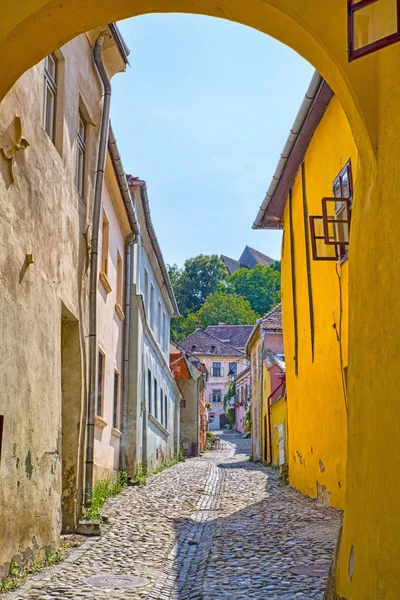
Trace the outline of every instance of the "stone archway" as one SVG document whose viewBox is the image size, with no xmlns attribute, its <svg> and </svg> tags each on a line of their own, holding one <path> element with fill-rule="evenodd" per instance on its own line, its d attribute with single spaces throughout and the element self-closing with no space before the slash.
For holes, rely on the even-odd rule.
<svg viewBox="0 0 400 600">
<path fill-rule="evenodd" d="M 347 59 L 346 0 L 192 0 L 26 0 L 13 3 L 2 2 L 0 9 L 0 99 L 4 96 L 19 76 L 49 53 L 80 33 L 112 21 L 153 12 L 177 12 L 203 14 L 239 22 L 272 36 L 297 51 L 323 75 L 341 102 L 350 124 L 359 152 L 359 170 L 353 217 L 349 283 L 349 427 L 347 491 L 344 525 L 338 569 L 338 595 L 352 600 L 371 598 L 397 600 L 399 585 L 398 575 L 400 526 L 397 507 L 400 488 L 396 474 L 400 467 L 400 451 L 398 441 L 398 423 L 400 419 L 397 378 L 400 370 L 400 355 L 397 351 L 400 338 L 400 266 L 398 256 L 398 235 L 400 172 L 396 151 L 400 134 L 400 118 L 397 99 L 400 95 L 400 44 L 395 45 L 350 64 Z M 348 569 L 350 555 L 354 569 Z"/>
</svg>

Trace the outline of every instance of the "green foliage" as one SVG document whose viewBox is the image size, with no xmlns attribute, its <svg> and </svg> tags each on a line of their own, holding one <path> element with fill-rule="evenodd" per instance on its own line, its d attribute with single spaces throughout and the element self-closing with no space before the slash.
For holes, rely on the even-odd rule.
<svg viewBox="0 0 400 600">
<path fill-rule="evenodd" d="M 229 325 L 240 324 L 253 324 L 257 319 L 271 310 L 280 301 L 280 262 L 278 261 L 270 267 L 257 265 L 252 269 L 240 269 L 229 276 L 224 263 L 215 255 L 208 256 L 200 255 L 185 261 L 185 266 L 181 269 L 176 265 L 168 266 L 168 271 L 181 314 L 181 317 L 171 318 L 171 339 L 177 343 L 195 331 L 197 321 L 202 328 L 222 322 Z"/>
<path fill-rule="evenodd" d="M 216 325 L 221 322 L 231 325 L 240 324 L 252 324 L 256 322 L 258 315 L 253 311 L 249 302 L 241 297 L 233 296 L 225 292 L 218 291 L 209 295 L 200 309 L 197 313 L 197 319 L 203 328 L 209 325 Z"/>
<path fill-rule="evenodd" d="M 225 413 L 227 413 L 227 409 L 228 403 L 232 397 L 235 397 L 236 391 L 236 385 L 234 381 L 231 381 L 228 390 L 223 399 L 223 409 Z"/>
<path fill-rule="evenodd" d="M 0 582 L 0 593 L 5 593 L 19 588 L 23 580 L 29 575 L 41 572 L 46 567 L 57 564 L 63 560 L 63 555 L 59 552 L 54 553 L 47 553 L 43 559 L 35 559 L 28 568 L 23 569 L 13 560 L 10 567 L 9 575 Z"/>
<path fill-rule="evenodd" d="M 240 269 L 232 274 L 227 281 L 227 291 L 236 296 L 241 296 L 249 302 L 253 310 L 259 316 L 263 316 L 278 304 L 280 300 L 280 272 L 271 267 L 261 265 L 257 265 L 251 270 L 245 268 Z"/>
<path fill-rule="evenodd" d="M 226 410 L 226 414 L 231 425 L 234 425 L 236 421 L 236 415 L 235 408 L 231 407 Z"/>
<path fill-rule="evenodd" d="M 206 435 L 207 439 L 208 440 L 212 440 L 216 439 L 216 438 L 215 434 L 211 431 L 207 431 Z"/>
<path fill-rule="evenodd" d="M 143 486 L 147 484 L 147 470 L 146 466 L 142 463 L 138 463 L 137 468 L 134 478 L 134 483 L 139 484 L 137 485 Z"/>
<path fill-rule="evenodd" d="M 251 410 L 249 407 L 245 415 L 244 425 L 244 429 L 246 433 L 251 434 L 252 429 Z"/>
<path fill-rule="evenodd" d="M 186 260 L 183 269 L 179 269 L 176 265 L 168 266 L 168 271 L 180 311 L 182 315 L 186 316 L 190 313 L 197 312 L 209 295 L 216 291 L 219 284 L 227 278 L 228 272 L 223 262 L 219 259 L 217 255 L 200 255 L 196 257 Z"/>
<path fill-rule="evenodd" d="M 168 461 L 164 461 L 154 470 L 149 474 L 153 475 L 159 473 L 179 463 L 184 461 L 183 454 L 183 450 L 184 449 L 180 448 L 176 457 Z"/>
<path fill-rule="evenodd" d="M 86 512 L 86 517 L 93 520 L 97 520 L 101 519 L 101 510 L 106 500 L 120 493 L 123 487 L 127 485 L 127 475 L 125 472 L 121 472 L 114 481 L 109 478 L 97 481 L 92 491 L 92 496 L 90 500 L 90 504 Z"/>
</svg>

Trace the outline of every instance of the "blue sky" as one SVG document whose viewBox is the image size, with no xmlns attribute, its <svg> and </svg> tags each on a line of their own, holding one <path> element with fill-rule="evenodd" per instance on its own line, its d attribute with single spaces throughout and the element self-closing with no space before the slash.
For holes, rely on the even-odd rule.
<svg viewBox="0 0 400 600">
<path fill-rule="evenodd" d="M 253 231 L 251 226 L 270 182 L 281 152 L 312 75 L 313 68 L 289 48 L 257 31 L 228 21 L 195 15 L 163 14 L 141 16 L 118 24 L 130 49 L 130 68 L 113 78 L 112 121 L 126 172 L 146 179 L 153 221 L 166 262 L 182 265 L 185 259 L 200 254 L 225 254 L 237 259 L 247 244 L 274 258 L 280 258 L 281 232 Z"/>
</svg>

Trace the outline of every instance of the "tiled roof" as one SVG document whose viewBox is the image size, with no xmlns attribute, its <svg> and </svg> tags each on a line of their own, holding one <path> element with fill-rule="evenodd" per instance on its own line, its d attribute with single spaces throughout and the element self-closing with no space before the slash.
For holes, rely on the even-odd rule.
<svg viewBox="0 0 400 600">
<path fill-rule="evenodd" d="M 260 323 L 260 327 L 266 331 L 271 330 L 275 330 L 282 331 L 282 306 L 280 302 L 278 305 L 263 317 L 261 318 Z"/>
<path fill-rule="evenodd" d="M 282 360 L 275 354 L 269 349 L 268 348 L 265 352 L 264 357 L 264 362 L 266 366 L 269 370 L 273 365 L 277 365 L 284 373 L 285 371 L 285 362 Z"/>
<path fill-rule="evenodd" d="M 188 351 L 195 355 L 220 356 L 243 356 L 242 352 L 236 348 L 220 340 L 209 333 L 199 328 L 194 332 L 179 343 L 179 345 L 183 350 Z"/>
<path fill-rule="evenodd" d="M 254 325 L 216 325 L 214 326 L 208 326 L 205 331 L 222 341 L 238 349 L 244 350 L 245 347 L 253 329 Z"/>
<path fill-rule="evenodd" d="M 257 264 L 265 265 L 266 266 L 270 266 L 276 262 L 275 260 L 252 248 L 247 246 L 248 249 L 254 257 L 257 262 Z"/>
<path fill-rule="evenodd" d="M 247 268 L 238 261 L 224 255 L 221 255 L 220 258 L 227 268 L 227 269 L 230 275 L 231 274 L 241 268 Z"/>
</svg>

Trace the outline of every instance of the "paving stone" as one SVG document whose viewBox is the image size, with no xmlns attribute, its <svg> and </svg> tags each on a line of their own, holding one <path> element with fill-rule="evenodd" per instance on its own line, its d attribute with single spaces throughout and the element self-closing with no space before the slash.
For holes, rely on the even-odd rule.
<svg viewBox="0 0 400 600">
<path fill-rule="evenodd" d="M 280 486 L 277 471 L 248 461 L 251 440 L 227 432 L 222 434 L 218 448 L 197 458 L 187 460 L 149 479 L 148 485 L 142 488 L 130 487 L 106 504 L 105 513 L 109 520 L 100 538 L 89 540 L 72 553 L 66 561 L 30 578 L 20 589 L 4 595 L 7 600 L 64 600 L 68 598 L 106 600 L 225 600 L 321 600 L 341 518 L 341 512 L 320 505 L 287 486 Z"/>
</svg>

